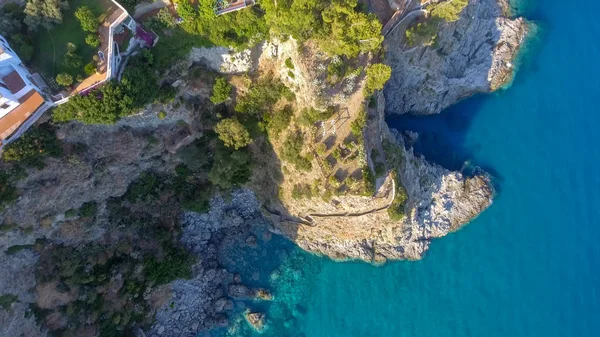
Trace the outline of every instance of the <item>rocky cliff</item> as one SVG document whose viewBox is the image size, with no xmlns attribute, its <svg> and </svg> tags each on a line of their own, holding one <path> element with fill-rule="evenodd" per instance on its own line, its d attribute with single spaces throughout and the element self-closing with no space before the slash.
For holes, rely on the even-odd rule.
<svg viewBox="0 0 600 337">
<path fill-rule="evenodd" d="M 510 82 L 514 71 L 514 60 L 527 33 L 527 22 L 522 18 L 511 18 L 507 16 L 509 12 L 508 0 L 471 0 L 455 22 L 441 22 L 437 27 L 437 36 L 433 45 L 421 46 L 411 46 L 407 44 L 404 29 L 397 29 L 386 38 L 385 44 L 387 52 L 386 61 L 393 69 L 393 76 L 386 86 L 387 112 L 397 114 L 411 113 L 416 114 L 434 114 L 464 98 L 477 93 L 483 93 L 495 90 Z"/>
</svg>

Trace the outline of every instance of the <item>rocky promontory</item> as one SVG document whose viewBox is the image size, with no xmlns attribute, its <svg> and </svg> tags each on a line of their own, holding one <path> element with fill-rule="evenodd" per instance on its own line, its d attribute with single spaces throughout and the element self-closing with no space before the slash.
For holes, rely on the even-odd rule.
<svg viewBox="0 0 600 337">
<path fill-rule="evenodd" d="M 433 44 L 412 46 L 407 44 L 404 30 L 398 28 L 385 39 L 387 53 L 385 62 L 392 67 L 392 76 L 386 87 L 385 93 L 387 101 L 386 112 L 396 114 L 435 114 L 462 99 L 477 93 L 484 93 L 496 90 L 511 81 L 515 67 L 514 61 L 527 34 L 528 28 L 527 22 L 522 18 L 513 18 L 509 16 L 509 5 L 507 0 L 470 0 L 457 21 L 439 23 L 437 27 L 437 35 Z"/>
</svg>

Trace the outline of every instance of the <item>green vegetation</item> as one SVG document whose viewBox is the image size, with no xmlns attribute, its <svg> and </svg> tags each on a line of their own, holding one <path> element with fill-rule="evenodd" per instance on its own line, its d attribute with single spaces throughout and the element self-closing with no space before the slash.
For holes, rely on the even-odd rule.
<svg viewBox="0 0 600 337">
<path fill-rule="evenodd" d="M 56 76 L 56 80 L 57 84 L 58 84 L 65 87 L 70 87 L 73 83 L 73 76 L 67 73 L 61 73 Z"/>
<path fill-rule="evenodd" d="M 359 138 L 362 137 L 362 133 L 364 128 L 366 127 L 367 121 L 367 115 L 365 110 L 363 108 L 359 114 L 356 119 L 356 120 L 351 123 L 351 131 L 353 135 Z"/>
<path fill-rule="evenodd" d="M 448 22 L 452 22 L 457 21 L 460 17 L 460 15 L 464 9 L 468 4 L 468 0 L 452 0 L 449 1 L 432 4 L 430 8 L 431 16 L 439 18 Z"/>
<path fill-rule="evenodd" d="M 20 6 L 14 3 L 5 3 L 0 9 L 0 35 L 4 36 L 8 41 L 11 47 L 24 62 L 29 61 L 33 55 L 34 49 L 32 45 L 32 42 L 28 35 L 27 26 L 23 24 L 25 18 L 25 14 Z"/>
<path fill-rule="evenodd" d="M 391 220 L 395 221 L 399 221 L 403 219 L 405 215 L 405 208 L 408 198 L 406 190 L 402 185 L 396 176 L 396 194 L 391 206 L 387 210 L 389 216 Z"/>
<path fill-rule="evenodd" d="M 314 108 L 310 108 L 304 109 L 299 117 L 298 122 L 302 125 L 306 126 L 310 126 L 314 124 L 318 121 L 322 121 L 327 120 L 332 117 L 335 113 L 335 107 L 330 107 L 324 111 L 320 111 Z"/>
<path fill-rule="evenodd" d="M 391 68 L 385 64 L 377 63 L 371 65 L 367 67 L 366 72 L 367 78 L 365 88 L 365 96 L 367 97 L 372 95 L 377 90 L 382 90 L 386 82 L 390 79 L 391 75 Z"/>
<path fill-rule="evenodd" d="M 5 254 L 10 255 L 16 254 L 17 253 L 21 251 L 21 250 L 33 248 L 33 245 L 16 245 L 9 247 L 5 252 Z"/>
<path fill-rule="evenodd" d="M 235 110 L 238 112 L 254 116 L 259 117 L 266 111 L 271 110 L 272 106 L 282 98 L 293 99 L 294 95 L 280 80 L 273 77 L 263 77 L 253 84 L 244 96 L 238 98 Z"/>
<path fill-rule="evenodd" d="M 164 111 L 160 111 L 157 116 L 160 120 L 164 120 L 167 116 L 167 113 Z"/>
<path fill-rule="evenodd" d="M 81 6 L 75 11 L 74 15 L 79 21 L 83 30 L 89 32 L 96 32 L 98 25 L 98 21 L 96 17 L 90 8 L 86 6 Z"/>
<path fill-rule="evenodd" d="M 267 31 L 267 27 L 262 15 L 262 11 L 256 6 L 251 7 L 244 10 L 231 13 L 227 15 L 217 16 L 214 12 L 215 0 L 199 0 L 197 8 L 188 0 L 176 0 L 178 5 L 177 10 L 180 16 L 185 20 L 180 26 L 187 32 L 191 34 L 206 37 L 213 45 L 228 46 L 232 46 L 236 48 L 243 48 L 252 46 L 265 38 Z"/>
<path fill-rule="evenodd" d="M 11 176 L 5 172 L 0 172 L 0 210 L 3 210 L 6 206 L 14 201 L 18 198 L 18 193 L 13 181 Z M 2 231 L 5 225 L 2 225 Z"/>
<path fill-rule="evenodd" d="M 309 171 L 312 169 L 312 165 L 311 161 L 306 156 L 302 156 L 301 153 L 303 149 L 304 141 L 304 135 L 298 130 L 290 133 L 285 141 L 284 141 L 281 155 L 282 159 L 283 159 L 293 164 L 295 168 L 301 171 Z"/>
<path fill-rule="evenodd" d="M 62 23 L 63 19 L 63 11 L 69 8 L 68 2 L 63 0 L 27 0 L 24 11 L 26 15 L 24 21 L 30 29 L 34 31 L 41 27 L 50 30 L 54 25 Z"/>
<path fill-rule="evenodd" d="M 228 190 L 235 186 L 241 185 L 247 182 L 251 176 L 251 159 L 250 155 L 247 151 L 243 150 L 234 151 L 224 147 L 218 147 L 215 154 L 214 163 L 208 175 L 208 178 L 211 183 L 225 190 Z"/>
<path fill-rule="evenodd" d="M 468 0 L 453 0 L 431 4 L 428 8 L 430 12 L 430 18 L 425 22 L 413 26 L 406 30 L 405 34 L 409 45 L 411 46 L 420 45 L 436 47 L 436 43 L 438 27 L 442 22 L 453 22 L 459 20 L 460 15 L 468 4 Z"/>
<path fill-rule="evenodd" d="M 93 60 L 93 57 L 96 55 L 97 49 L 87 44 L 86 37 L 90 34 L 83 30 L 79 21 L 75 16 L 75 10 L 82 6 L 88 6 L 96 17 L 104 11 L 106 6 L 112 5 L 105 0 L 68 0 L 69 6 L 63 9 L 63 19 L 61 23 L 54 25 L 48 29 L 38 29 L 31 34 L 35 52 L 28 66 L 39 73 L 45 78 L 50 86 L 58 73 L 68 73 L 76 79 L 78 76 L 85 77 L 82 66 Z M 65 61 L 65 57 L 69 53 L 80 59 L 78 66 L 71 66 L 71 62 Z M 69 45 L 70 44 L 78 47 L 76 52 L 70 52 Z M 43 2 L 55 2 L 51 1 L 43 0 Z"/>
<path fill-rule="evenodd" d="M 264 0 L 259 4 L 265 11 L 265 19 L 272 32 L 283 37 L 290 35 L 301 41 L 312 39 L 317 40 L 321 49 L 332 55 L 345 55 L 353 58 L 361 52 L 372 51 L 378 49 L 384 38 L 380 35 L 381 25 L 374 14 L 367 14 L 361 11 L 356 0 L 333 0 L 329 1 L 311 0 Z"/>
<path fill-rule="evenodd" d="M 405 34 L 407 39 L 407 41 L 410 46 L 421 45 L 430 46 L 435 45 L 436 40 L 437 36 L 437 27 L 440 21 L 432 18 L 429 21 L 415 25 L 406 30 Z"/>
<path fill-rule="evenodd" d="M 293 109 L 290 105 L 286 105 L 282 110 L 271 113 L 264 114 L 264 119 L 267 124 L 267 128 L 276 136 L 277 136 L 290 125 L 292 119 L 294 114 Z"/>
<path fill-rule="evenodd" d="M 368 165 L 365 165 L 362 169 L 362 173 L 364 184 L 364 188 L 365 186 L 363 193 L 365 196 L 371 196 L 376 192 L 375 189 L 375 178 L 373 174 Z"/>
<path fill-rule="evenodd" d="M 14 142 L 6 146 L 2 154 L 2 160 L 17 162 L 25 165 L 40 168 L 44 167 L 43 159 L 47 156 L 56 157 L 60 157 L 63 152 L 61 143 L 56 137 L 54 127 L 48 124 L 43 124 L 36 128 L 30 130 Z"/>
<path fill-rule="evenodd" d="M 236 119 L 232 118 L 221 120 L 215 127 L 214 130 L 217 134 L 219 138 L 225 145 L 225 146 L 233 148 L 237 150 L 250 144 L 251 140 L 250 134 L 246 128 Z"/>
<path fill-rule="evenodd" d="M 93 62 L 89 62 L 84 68 L 84 72 L 85 70 L 86 75 L 90 76 L 96 73 L 97 72 L 97 68 L 95 63 Z"/>
<path fill-rule="evenodd" d="M 88 34 L 85 39 L 85 42 L 90 46 L 93 48 L 97 48 L 100 46 L 101 42 L 99 37 L 95 34 Z"/>
<path fill-rule="evenodd" d="M 285 64 L 288 69 L 292 70 L 296 69 L 295 68 L 294 64 L 291 58 L 287 58 L 285 61 Z"/>
<path fill-rule="evenodd" d="M 10 294 L 5 294 L 7 295 L 1 295 L 0 298 L 0 306 L 6 311 L 10 310 L 12 303 L 18 301 L 18 296 Z"/>
<path fill-rule="evenodd" d="M 318 186 L 312 186 L 309 184 L 295 184 L 292 190 L 292 198 L 297 200 L 311 198 L 318 194 L 317 187 Z"/>
<path fill-rule="evenodd" d="M 144 260 L 144 267 L 148 280 L 155 285 L 165 284 L 175 279 L 189 279 L 191 276 L 191 268 L 195 261 L 195 259 L 186 251 L 182 248 L 177 248 L 171 247 L 169 250 L 169 254 L 160 260 L 155 257 L 150 257 Z"/>
<path fill-rule="evenodd" d="M 158 86 L 158 82 L 156 76 L 152 70 L 153 58 L 152 53 L 146 52 L 139 56 L 131 58 L 120 83 L 112 82 L 93 90 L 87 95 L 75 95 L 66 103 L 56 108 L 53 114 L 54 122 L 65 122 L 76 120 L 88 124 L 114 124 L 118 119 L 131 115 L 151 101 L 154 97 L 165 98 L 162 94 L 162 88 Z M 167 89 L 170 96 L 174 93 Z"/>
<path fill-rule="evenodd" d="M 79 210 L 80 217 L 81 216 L 85 218 L 91 218 L 95 216 L 97 212 L 97 207 L 98 209 L 97 203 L 92 201 L 93 202 L 87 202 L 83 204 Z"/>
<path fill-rule="evenodd" d="M 210 99 L 213 104 L 220 104 L 230 99 L 233 88 L 228 82 L 226 78 L 222 77 L 217 77 L 213 86 L 213 91 Z"/>
</svg>

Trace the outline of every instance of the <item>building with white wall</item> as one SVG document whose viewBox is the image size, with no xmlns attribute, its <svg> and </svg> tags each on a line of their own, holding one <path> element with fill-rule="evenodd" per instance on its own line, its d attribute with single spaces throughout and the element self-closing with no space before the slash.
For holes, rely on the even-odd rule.
<svg viewBox="0 0 600 337">
<path fill-rule="evenodd" d="M 25 130 L 21 130 L 21 128 L 27 129 L 44 111 L 48 109 L 52 104 L 46 101 L 45 94 L 18 56 L 10 47 L 6 39 L 0 35 L 0 144 L 3 145 L 11 140 L 13 136 L 17 136 Z M 35 119 L 32 123 L 31 119 Z"/>
</svg>

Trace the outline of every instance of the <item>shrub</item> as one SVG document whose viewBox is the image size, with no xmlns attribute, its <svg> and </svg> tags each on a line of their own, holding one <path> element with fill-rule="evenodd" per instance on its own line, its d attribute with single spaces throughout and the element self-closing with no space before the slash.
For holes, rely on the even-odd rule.
<svg viewBox="0 0 600 337">
<path fill-rule="evenodd" d="M 405 215 L 404 210 L 405 212 L 405 206 L 408 199 L 407 195 L 406 190 L 400 183 L 398 179 L 396 179 L 396 194 L 391 206 L 387 210 L 390 219 L 394 221 L 398 221 L 402 220 Z"/>
<path fill-rule="evenodd" d="M 281 155 L 283 159 L 293 164 L 298 170 L 305 171 L 309 171 L 312 169 L 312 165 L 311 161 L 307 158 L 301 155 L 304 143 L 304 138 L 303 134 L 299 131 L 295 131 L 290 134 L 284 142 L 282 151 Z"/>
<path fill-rule="evenodd" d="M 293 111 L 291 106 L 287 104 L 282 110 L 275 112 L 271 114 L 265 114 L 265 120 L 269 129 L 276 135 L 278 135 L 289 126 L 293 116 Z"/>
<path fill-rule="evenodd" d="M 60 157 L 63 152 L 61 143 L 56 137 L 55 132 L 53 127 L 47 124 L 44 124 L 35 129 L 31 130 L 14 142 L 6 146 L 2 154 L 2 158 L 7 161 L 16 161 L 26 165 L 40 168 L 44 167 L 43 159 L 45 156 Z"/>
<path fill-rule="evenodd" d="M 289 71 L 288 72 L 288 77 L 292 79 L 295 79 L 295 75 L 291 70 Z"/>
<path fill-rule="evenodd" d="M 230 189 L 231 187 L 241 185 L 247 182 L 251 176 L 251 165 L 249 153 L 245 150 L 239 150 L 235 151 L 221 146 L 217 148 L 213 164 L 208 175 L 209 180 L 215 185 L 225 189 Z"/>
<path fill-rule="evenodd" d="M 365 94 L 367 97 L 372 95 L 376 90 L 381 90 L 384 86 L 391 76 L 391 68 L 384 64 L 378 63 L 369 66 L 366 70 L 367 78 L 365 88 Z"/>
<path fill-rule="evenodd" d="M 158 118 L 161 120 L 165 119 L 167 115 L 165 111 L 160 111 L 158 114 Z"/>
<path fill-rule="evenodd" d="M 10 175 L 9 175 L 4 172 L 0 172 L 0 210 L 4 209 L 7 204 L 11 203 L 17 199 L 18 193 L 16 187 L 14 186 Z M 4 228 L 4 225 L 1 227 Z"/>
<path fill-rule="evenodd" d="M 435 4 L 431 6 L 430 12 L 432 17 L 436 17 L 444 20 L 450 22 L 457 21 L 460 17 L 460 15 L 464 9 L 468 4 L 468 0 L 453 0 Z"/>
<path fill-rule="evenodd" d="M 86 75 L 90 76 L 96 73 L 97 72 L 97 68 L 95 63 L 94 62 L 90 62 L 84 67 L 84 71 L 86 74 Z"/>
<path fill-rule="evenodd" d="M 89 7 L 85 6 L 81 6 L 74 12 L 75 16 L 80 22 L 81 26 L 84 31 L 93 32 L 97 31 L 98 23 L 97 18 Z"/>
<path fill-rule="evenodd" d="M 49 30 L 56 24 L 62 23 L 63 17 L 63 11 L 69 8 L 68 2 L 60 0 L 27 0 L 24 11 L 26 16 L 24 20 L 25 24 L 29 27 L 30 30 L 35 31 L 41 26 L 42 27 Z"/>
<path fill-rule="evenodd" d="M 263 78 L 252 85 L 247 93 L 238 99 L 235 109 L 238 112 L 256 116 L 260 116 L 263 112 L 271 109 L 273 105 L 283 97 L 290 99 L 294 99 L 294 94 L 278 79 L 270 77 L 268 78 Z"/>
<path fill-rule="evenodd" d="M 81 67 L 83 62 L 82 57 L 74 52 L 67 52 L 64 57 L 63 64 L 67 67 L 75 69 L 77 69 Z"/>
<path fill-rule="evenodd" d="M 285 64 L 288 69 L 292 70 L 296 69 L 295 68 L 294 64 L 291 58 L 287 58 L 285 61 Z"/>
<path fill-rule="evenodd" d="M 353 135 L 357 137 L 361 137 L 364 127 L 366 127 L 367 119 L 366 111 L 362 110 L 359 114 L 355 121 L 354 120 L 351 124 L 351 131 Z"/>
<path fill-rule="evenodd" d="M 322 156 L 326 153 L 327 149 L 327 147 L 325 143 L 319 143 L 316 148 L 317 153 L 321 156 Z"/>
<path fill-rule="evenodd" d="M 72 85 L 73 83 L 73 76 L 67 73 L 61 73 L 56 76 L 56 80 L 57 84 L 62 85 L 60 86 L 68 87 Z"/>
<path fill-rule="evenodd" d="M 235 149 L 239 149 L 248 145 L 251 143 L 251 139 L 250 134 L 246 128 L 236 119 L 231 118 L 222 120 L 215 126 L 214 130 L 218 135 L 219 139 L 228 147 L 231 147 Z"/>
<path fill-rule="evenodd" d="M 5 251 L 5 254 L 10 255 L 16 254 L 17 253 L 21 251 L 21 250 L 33 248 L 33 245 L 14 245 L 10 247 Z"/>
<path fill-rule="evenodd" d="M 130 185 L 128 190 L 126 194 L 126 199 L 132 202 L 138 201 L 142 201 L 147 200 L 154 197 L 158 194 L 159 184 L 158 177 L 154 174 L 145 172 L 140 175 L 138 179 Z"/>
<path fill-rule="evenodd" d="M 86 36 L 85 41 L 87 44 L 94 48 L 96 48 L 100 46 L 101 42 L 100 38 L 96 35 L 94 34 L 90 34 Z"/>
<path fill-rule="evenodd" d="M 335 108 L 331 107 L 323 112 L 313 108 L 304 109 L 298 120 L 301 125 L 308 126 L 315 124 L 318 121 L 327 120 L 332 117 L 335 113 Z"/>
<path fill-rule="evenodd" d="M 90 218 L 95 216 L 97 212 L 97 203 L 92 201 L 93 202 L 87 202 L 82 205 L 79 211 L 80 215 L 85 218 Z"/>
<path fill-rule="evenodd" d="M 312 198 L 313 196 L 313 190 L 310 184 L 295 184 L 292 190 L 292 197 L 293 199 L 297 199 Z"/>
<path fill-rule="evenodd" d="M 156 285 L 164 284 L 176 279 L 189 279 L 191 276 L 191 268 L 195 261 L 195 259 L 187 252 L 184 249 L 172 247 L 168 249 L 168 253 L 160 260 L 155 257 L 149 257 L 144 260 L 144 272 L 148 279 Z"/>
<path fill-rule="evenodd" d="M 372 196 L 375 192 L 375 178 L 372 172 L 368 166 L 369 165 L 365 165 L 362 169 L 362 173 L 364 184 L 364 193 L 362 193 L 366 196 Z"/>
<path fill-rule="evenodd" d="M 233 87 L 229 84 L 226 78 L 222 77 L 217 77 L 215 82 L 213 86 L 213 92 L 210 98 L 211 102 L 216 105 L 216 104 L 220 104 L 226 101 L 230 98 Z"/>
<path fill-rule="evenodd" d="M 12 303 L 18 301 L 18 296 L 11 294 L 7 294 L 5 295 L 1 295 L 0 298 L 0 305 L 5 311 L 9 311 L 11 307 Z"/>
<path fill-rule="evenodd" d="M 437 25 L 439 24 L 439 20 L 434 19 L 436 18 L 431 18 L 429 21 L 415 25 L 406 30 L 405 34 L 407 41 L 410 46 L 420 45 L 431 46 L 435 44 L 437 37 Z"/>
</svg>

